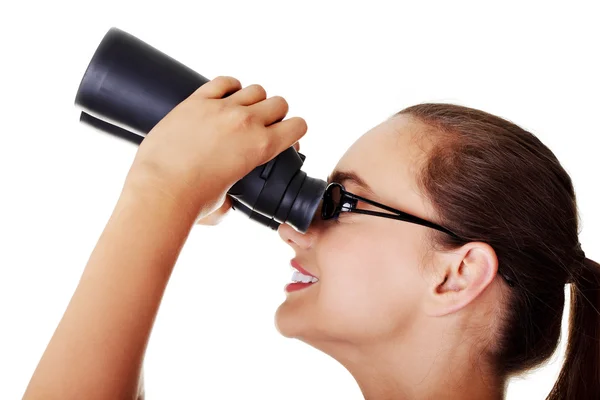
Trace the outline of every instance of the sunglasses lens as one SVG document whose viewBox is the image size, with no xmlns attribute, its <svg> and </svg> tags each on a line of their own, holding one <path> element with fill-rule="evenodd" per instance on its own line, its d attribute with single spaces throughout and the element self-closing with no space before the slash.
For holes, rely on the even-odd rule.
<svg viewBox="0 0 600 400">
<path fill-rule="evenodd" d="M 331 184 L 326 191 L 324 196 L 322 212 L 322 219 L 328 219 L 334 217 L 339 207 L 341 199 L 341 189 L 339 185 L 335 184 Z"/>
</svg>

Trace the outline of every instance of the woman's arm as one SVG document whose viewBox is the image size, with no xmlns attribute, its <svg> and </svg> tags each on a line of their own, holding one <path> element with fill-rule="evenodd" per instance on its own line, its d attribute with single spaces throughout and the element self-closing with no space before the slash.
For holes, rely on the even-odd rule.
<svg viewBox="0 0 600 400">
<path fill-rule="evenodd" d="M 203 85 L 165 116 L 144 139 L 139 148 L 116 207 L 89 260 L 74 294 L 28 385 L 24 399 L 99 400 L 135 399 L 141 392 L 141 370 L 147 342 L 166 286 L 174 265 L 196 219 L 215 224 L 231 205 L 226 196 L 228 189 L 258 166 L 266 163 L 298 141 L 307 131 L 306 121 L 297 117 L 284 120 L 288 110 L 287 102 L 280 95 L 266 99 L 266 91 L 259 84 L 243 88 L 236 78 L 220 76 Z"/>
<path fill-rule="evenodd" d="M 195 221 L 194 210 L 185 210 L 186 203 L 155 191 L 124 189 L 111 217 L 91 256 L 69 305 L 35 371 L 24 396 L 25 400 L 36 399 L 78 399 L 136 399 L 142 392 L 140 377 L 145 349 L 164 291 L 177 258 Z"/>
</svg>

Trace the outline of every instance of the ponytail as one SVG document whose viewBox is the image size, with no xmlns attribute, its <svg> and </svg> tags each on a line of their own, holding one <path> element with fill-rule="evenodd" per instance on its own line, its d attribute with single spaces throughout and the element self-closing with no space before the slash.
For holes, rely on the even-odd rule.
<svg viewBox="0 0 600 400">
<path fill-rule="evenodd" d="M 556 383 L 546 400 L 584 400 L 600 398 L 600 265 L 592 260 L 585 258 L 581 263 L 581 268 L 572 280 L 571 289 L 571 301 L 568 344 L 566 350 L 565 360 Z"/>
</svg>

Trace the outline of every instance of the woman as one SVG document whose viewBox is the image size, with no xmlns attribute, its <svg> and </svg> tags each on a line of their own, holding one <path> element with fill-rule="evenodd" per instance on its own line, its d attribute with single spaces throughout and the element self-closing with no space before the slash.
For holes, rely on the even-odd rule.
<svg viewBox="0 0 600 400">
<path fill-rule="evenodd" d="M 319 280 L 299 290 L 288 289 L 287 299 L 276 312 L 277 329 L 285 336 L 297 338 L 333 356 L 353 374 L 366 399 L 503 399 L 507 378 L 540 364 L 555 351 L 559 337 L 566 282 L 572 284 L 571 329 L 564 368 L 548 399 L 594 399 L 600 394 L 599 265 L 586 258 L 579 245 L 576 202 L 571 180 L 552 153 L 534 136 L 511 123 L 481 111 L 445 104 L 426 104 L 407 108 L 363 135 L 338 162 L 324 201 L 305 235 L 284 224 L 279 227 L 280 237 L 295 250 L 298 270 Z M 202 86 L 161 121 L 140 146 L 118 203 L 88 263 L 74 295 L 27 388 L 24 399 L 131 399 L 143 397 L 141 369 L 148 337 L 172 268 L 194 222 L 213 224 L 231 207 L 225 193 L 235 182 L 300 139 L 308 130 L 301 117 L 282 121 L 289 109 L 281 97 L 266 98 L 264 88 L 254 84 L 243 89 L 235 78 L 219 77 Z"/>
</svg>

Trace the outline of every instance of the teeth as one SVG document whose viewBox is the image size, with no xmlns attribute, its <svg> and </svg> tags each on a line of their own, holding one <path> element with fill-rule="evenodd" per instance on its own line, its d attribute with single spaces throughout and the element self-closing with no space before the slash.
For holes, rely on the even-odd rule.
<svg viewBox="0 0 600 400">
<path fill-rule="evenodd" d="M 310 283 L 314 283 L 318 281 L 318 279 L 314 277 L 308 276 L 303 274 L 298 271 L 294 271 L 291 280 L 294 282 Z"/>
</svg>

